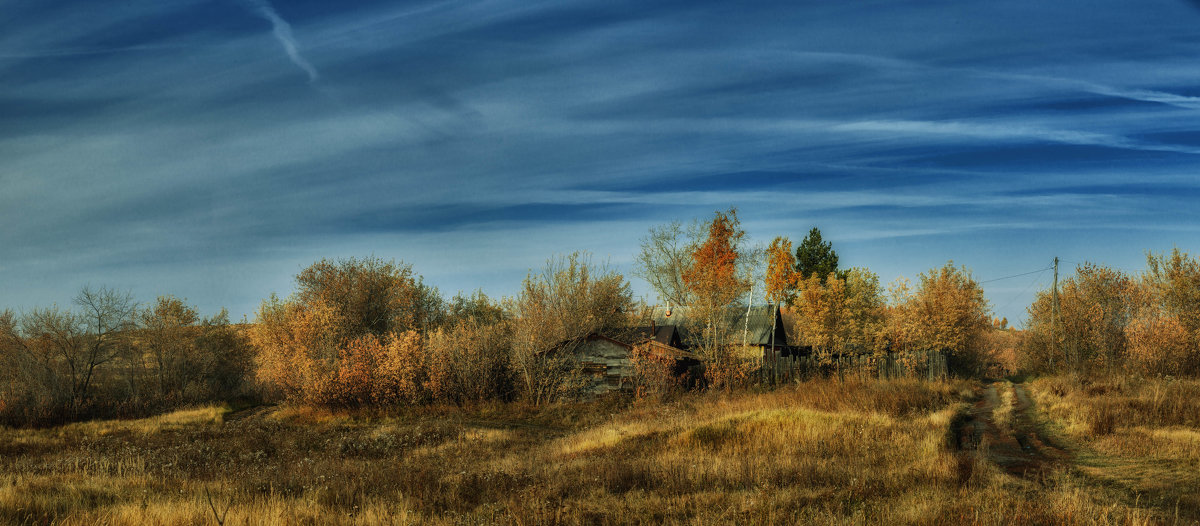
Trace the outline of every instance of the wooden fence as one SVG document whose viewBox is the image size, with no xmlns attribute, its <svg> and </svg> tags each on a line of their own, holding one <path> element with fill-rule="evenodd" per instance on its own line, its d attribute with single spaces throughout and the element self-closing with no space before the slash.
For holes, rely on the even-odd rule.
<svg viewBox="0 0 1200 526">
<path fill-rule="evenodd" d="M 878 354 L 850 354 L 828 357 L 822 357 L 814 353 L 804 355 L 782 356 L 765 353 L 761 361 L 760 376 L 763 383 L 770 385 L 779 385 L 819 375 L 867 378 L 920 378 L 930 380 L 944 379 L 948 373 L 946 357 L 941 351 L 929 350 Z"/>
</svg>

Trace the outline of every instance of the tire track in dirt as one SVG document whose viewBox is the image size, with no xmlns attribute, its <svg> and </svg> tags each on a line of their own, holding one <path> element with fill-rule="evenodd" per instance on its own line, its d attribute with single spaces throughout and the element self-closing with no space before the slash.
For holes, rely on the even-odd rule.
<svg viewBox="0 0 1200 526">
<path fill-rule="evenodd" d="M 1024 384 L 991 383 L 979 392 L 979 400 L 958 420 L 959 426 L 955 432 L 959 451 L 973 451 L 983 454 L 987 459 L 1012 475 L 1029 479 L 1041 479 L 1053 469 L 1069 460 L 1070 453 L 1050 440 L 1039 430 L 1034 406 Z M 999 409 L 1005 409 L 1008 403 L 1012 403 L 1011 416 L 1004 425 L 997 425 L 995 413 Z M 1003 396 L 1003 390 L 1009 390 L 1008 397 Z"/>
</svg>

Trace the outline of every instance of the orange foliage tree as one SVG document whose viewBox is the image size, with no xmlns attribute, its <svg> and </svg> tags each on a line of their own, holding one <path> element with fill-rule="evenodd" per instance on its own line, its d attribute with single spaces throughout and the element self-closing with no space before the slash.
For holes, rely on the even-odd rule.
<svg viewBox="0 0 1200 526">
<path fill-rule="evenodd" d="M 1133 293 L 1136 309 L 1133 320 L 1126 326 L 1125 335 L 1128 340 L 1128 357 L 1133 369 L 1144 374 L 1157 375 L 1200 375 L 1200 259 L 1192 257 L 1176 248 L 1168 255 L 1147 254 L 1148 269 Z"/>
<path fill-rule="evenodd" d="M 430 395 L 440 400 L 460 404 L 495 399 L 508 399 L 513 393 L 513 381 L 510 363 L 512 323 L 501 318 L 492 320 L 475 317 L 465 317 L 450 327 L 430 333 L 427 337 L 427 354 L 429 361 L 429 387 Z"/>
<path fill-rule="evenodd" d="M 1178 317 L 1169 315 L 1165 316 L 1144 315 L 1137 318 L 1126 327 L 1125 333 L 1128 338 L 1128 366 L 1138 373 L 1150 375 L 1196 375 L 1196 359 L 1200 357 L 1197 353 L 1190 334 Z"/>
<path fill-rule="evenodd" d="M 426 287 L 413 274 L 410 266 L 374 258 L 360 259 L 351 258 L 334 262 L 323 260 L 303 270 L 297 277 L 298 291 L 285 301 L 273 295 L 263 303 L 250 333 L 251 341 L 258 349 L 258 378 L 267 386 L 275 389 L 288 398 L 317 404 L 356 405 L 374 402 L 414 403 L 429 400 L 424 387 L 427 366 L 422 339 L 417 331 L 439 325 L 444 310 L 435 290 Z"/>
<path fill-rule="evenodd" d="M 766 301 L 776 305 L 793 303 L 798 283 L 798 275 L 795 269 L 795 258 L 792 252 L 792 245 L 789 239 L 785 237 L 776 237 L 767 248 L 767 268 L 765 280 Z"/>
<path fill-rule="evenodd" d="M 846 326 L 845 333 L 848 347 L 860 353 L 873 352 L 881 352 L 886 350 L 886 341 L 884 337 L 884 320 L 886 305 L 878 276 L 864 268 L 853 267 L 843 272 Z"/>
<path fill-rule="evenodd" d="M 1060 283 L 1058 315 L 1054 312 L 1052 291 L 1041 291 L 1030 308 L 1027 335 L 1023 347 L 1024 365 L 1032 370 L 1111 373 L 1129 371 L 1150 375 L 1200 375 L 1200 260 L 1176 249 L 1170 254 L 1147 254 L 1147 271 L 1137 278 L 1117 270 L 1089 263 L 1078 266 L 1074 276 Z"/>
<path fill-rule="evenodd" d="M 982 288 L 965 268 L 956 267 L 949 261 L 945 266 L 920 274 L 917 288 L 912 291 L 904 281 L 893 286 L 893 306 L 888 310 L 887 333 L 893 347 L 915 350 L 938 350 L 946 353 L 950 366 L 960 372 L 977 374 L 990 359 L 983 339 L 991 324 L 990 310 Z"/>
<path fill-rule="evenodd" d="M 697 345 L 698 352 L 706 361 L 706 375 L 715 387 L 730 386 L 748 377 L 747 364 L 732 353 L 731 329 L 728 325 L 727 308 L 751 287 L 749 281 L 738 273 L 739 249 L 745 234 L 741 228 L 735 208 L 726 212 L 717 211 L 709 225 L 707 238 L 694 249 L 690 266 L 683 272 L 683 279 L 694 298 L 693 311 L 698 322 L 704 324 Z"/>
<path fill-rule="evenodd" d="M 765 277 L 765 294 L 768 304 L 775 306 L 789 305 L 794 303 L 799 274 L 795 270 L 795 258 L 792 252 L 792 245 L 789 239 L 785 237 L 776 237 L 768 247 L 765 254 L 767 262 Z M 775 341 L 776 327 L 780 322 L 777 318 L 778 309 L 772 308 L 771 347 L 774 349 L 778 342 Z M 764 363 L 764 375 L 766 368 Z"/>
</svg>

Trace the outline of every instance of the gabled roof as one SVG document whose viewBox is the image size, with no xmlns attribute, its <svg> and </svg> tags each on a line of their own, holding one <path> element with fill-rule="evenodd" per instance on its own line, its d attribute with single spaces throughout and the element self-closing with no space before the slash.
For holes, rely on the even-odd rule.
<svg viewBox="0 0 1200 526">
<path fill-rule="evenodd" d="M 768 346 L 772 344 L 771 335 L 774 321 L 775 337 L 774 344 L 778 346 L 789 345 L 783 317 L 778 317 L 778 306 L 753 306 L 748 309 L 744 306 L 733 306 L 725 309 L 725 321 L 731 329 L 740 335 L 744 333 L 747 344 Z M 689 328 L 702 323 L 691 319 L 692 309 L 688 307 L 655 307 L 652 312 L 651 316 L 655 324 L 663 326 L 671 325 L 679 327 L 682 339 L 687 340 Z"/>
<path fill-rule="evenodd" d="M 634 327 L 633 331 L 641 337 L 660 344 L 677 347 L 681 347 L 682 341 L 678 327 L 675 325 L 656 325 Z"/>
<path fill-rule="evenodd" d="M 651 351 L 673 357 L 677 359 L 695 359 L 694 353 L 682 348 L 680 333 L 675 326 L 659 326 L 655 325 L 652 332 L 650 326 L 634 327 L 609 328 L 590 333 L 582 338 L 562 341 L 539 352 L 539 354 L 557 352 L 572 345 L 591 340 L 603 340 L 630 350 L 637 346 L 648 345 Z"/>
</svg>

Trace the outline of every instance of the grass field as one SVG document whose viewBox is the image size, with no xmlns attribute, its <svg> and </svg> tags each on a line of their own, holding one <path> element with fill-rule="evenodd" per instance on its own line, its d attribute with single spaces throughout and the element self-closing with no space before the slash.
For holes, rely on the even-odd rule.
<svg viewBox="0 0 1200 526">
<path fill-rule="evenodd" d="M 1200 380 L 1165 380 L 1144 382 L 1122 379 L 1095 381 L 1061 378 L 1051 378 L 1033 381 L 1038 403 L 1053 431 L 1075 451 L 1075 466 L 1078 472 L 1098 485 L 1114 488 L 1128 501 L 1140 502 L 1167 511 L 1171 522 L 1177 514 L 1181 523 L 1200 522 Z"/>
<path fill-rule="evenodd" d="M 428 408 L 405 414 L 335 413 L 316 409 L 263 407 L 234 412 L 222 407 L 203 407 L 143 420 L 90 422 L 42 430 L 0 430 L 0 522 L 20 524 L 500 524 L 651 523 L 1168 524 L 1200 521 L 1194 492 L 1200 471 L 1197 384 L 1159 382 L 1088 394 L 1091 387 L 1050 378 L 1025 385 L 964 383 L 813 381 L 770 392 L 692 394 L 667 402 L 614 399 L 542 408 L 508 404 L 470 408 Z M 1123 411 L 1185 395 L 1189 400 L 1128 422 Z M 1060 441 L 1053 456 L 1023 447 L 1034 436 Z M 1106 410 L 1120 423 L 1106 429 Z"/>
</svg>

